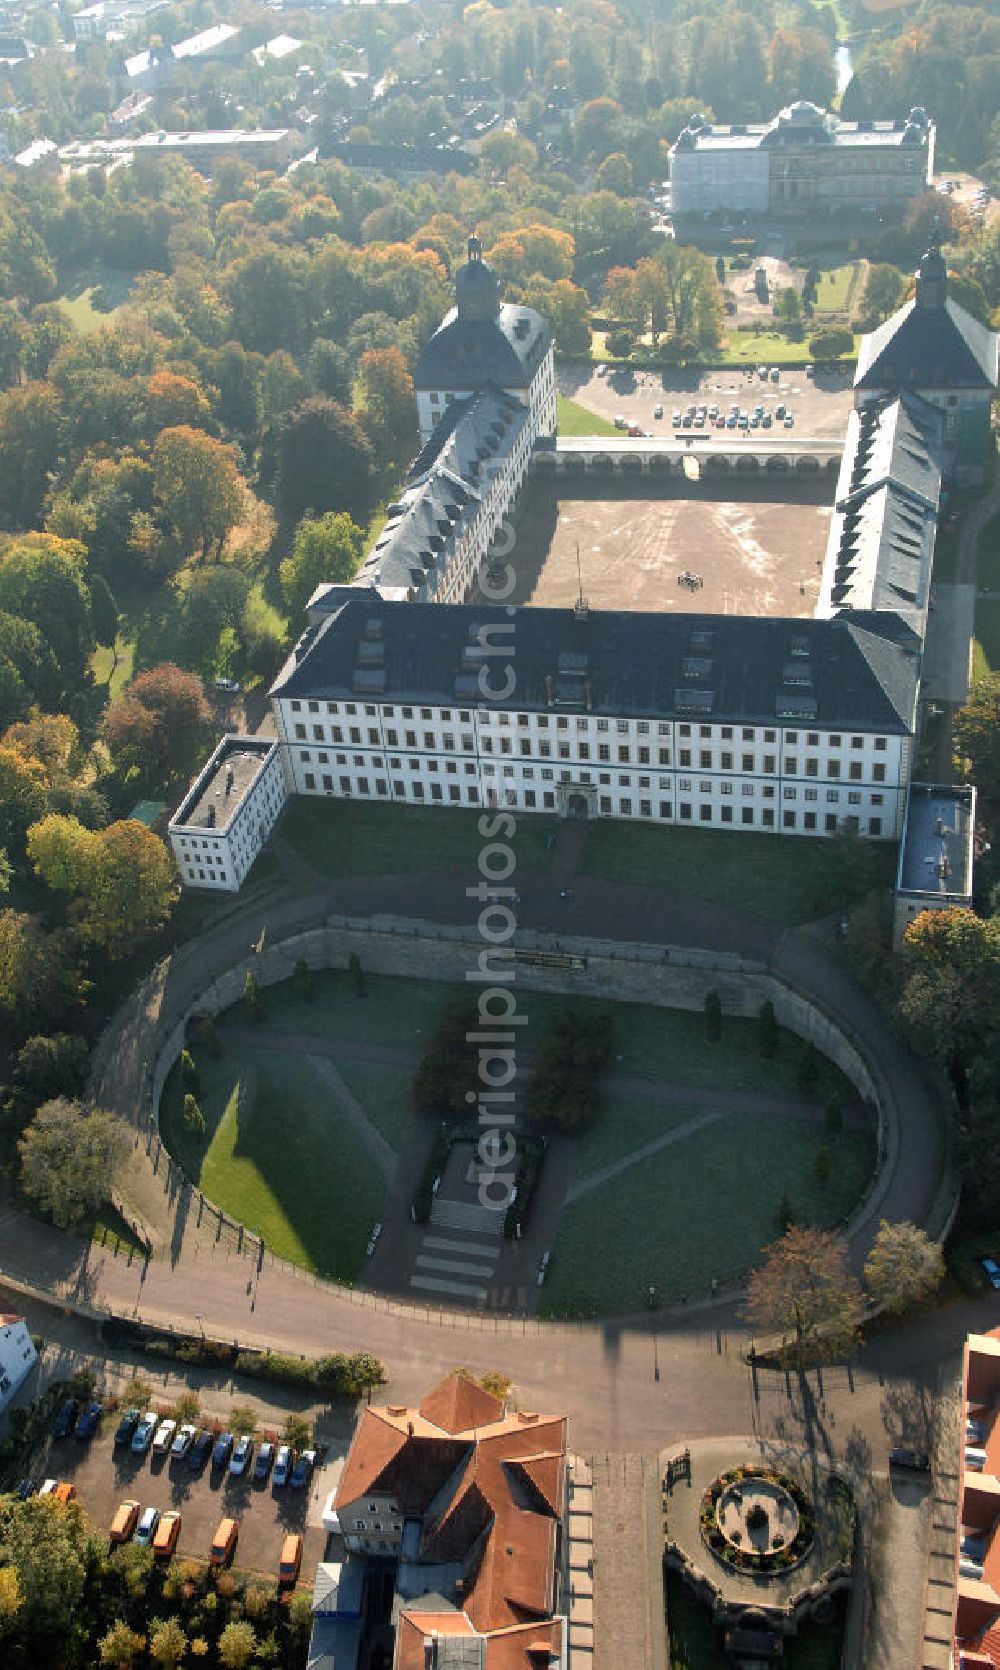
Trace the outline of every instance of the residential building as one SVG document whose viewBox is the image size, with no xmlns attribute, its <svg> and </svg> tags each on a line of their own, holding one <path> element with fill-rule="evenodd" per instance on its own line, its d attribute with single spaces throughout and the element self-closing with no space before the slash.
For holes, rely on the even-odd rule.
<svg viewBox="0 0 1000 1670">
<path fill-rule="evenodd" d="M 901 842 L 896 886 L 894 941 L 901 946 L 907 924 L 923 911 L 972 907 L 976 792 L 973 786 L 942 785 L 911 783 Z"/>
<path fill-rule="evenodd" d="M 237 892 L 288 800 L 283 751 L 274 739 L 232 735 L 224 737 L 186 794 L 168 827 L 168 837 L 183 882 L 195 887 Z"/>
<path fill-rule="evenodd" d="M 0 1313 L 0 1412 L 9 1403 L 37 1360 L 37 1353 L 25 1319 L 17 1314 Z"/>
<path fill-rule="evenodd" d="M 818 836 L 846 829 L 879 839 L 899 838 L 909 775 L 919 675 L 920 641 L 895 613 L 855 613 L 821 621 L 439 604 L 421 611 L 416 631 L 412 605 L 346 587 L 330 613 L 305 633 L 272 687 L 272 703 L 293 793 L 415 804 L 463 805 Z"/>
<path fill-rule="evenodd" d="M 998 382 L 998 334 L 982 324 L 948 294 L 948 272 L 940 249 L 933 247 L 924 254 L 917 271 L 914 296 L 872 333 L 862 338 L 854 383 L 856 406 L 902 391 L 914 394 L 943 412 L 942 474 L 966 486 L 983 482 L 991 446 L 991 409 Z"/>
<path fill-rule="evenodd" d="M 1000 1536 L 996 1533 L 1000 1515 L 1000 1424 L 996 1418 L 1000 1409 L 1000 1329 L 986 1334 L 971 1334 L 966 1341 L 963 1357 L 963 1427 L 959 1465 L 957 1543 L 955 1559 L 954 1636 L 951 1662 L 955 1670 L 1000 1670 Z"/>
<path fill-rule="evenodd" d="M 449 405 L 487 387 L 499 390 L 528 407 L 531 445 L 539 438 L 555 435 L 557 410 L 552 336 L 546 321 L 533 309 L 501 302 L 499 279 L 483 257 L 480 239 L 473 237 L 468 242 L 468 260 L 456 273 L 456 303 L 421 352 L 414 374 L 421 441 L 427 443 Z"/>
<path fill-rule="evenodd" d="M 211 175 L 222 157 L 231 154 L 246 156 L 257 166 L 263 168 L 283 168 L 302 148 L 301 137 L 293 128 L 272 129 L 233 129 L 174 132 L 159 130 L 124 138 L 75 141 L 59 150 L 59 159 L 66 167 L 117 166 L 130 164 L 136 155 L 181 155 L 199 172 Z M 123 125 L 151 101 L 149 96 L 135 94 L 130 99 L 142 101 L 138 112 L 134 103 L 126 101 L 112 119 L 114 125 Z"/>
<path fill-rule="evenodd" d="M 429 1670 L 477 1666 L 477 1670 L 548 1670 L 566 1663 L 567 1625 L 563 1607 L 563 1555 L 567 1494 L 566 1417 L 505 1410 L 503 1402 L 461 1375 L 451 1374 L 415 1408 L 395 1404 L 363 1410 L 336 1492 L 336 1510 L 349 1558 L 343 1572 L 363 1559 L 369 1575 L 392 1576 L 393 1670 Z M 350 1615 L 358 1612 L 355 1579 L 338 1634 L 337 1670 L 347 1670 Z M 314 1631 L 309 1664 L 323 1665 Z"/>
<path fill-rule="evenodd" d="M 935 126 L 924 110 L 915 107 L 904 121 L 845 121 L 803 99 L 783 109 L 767 124 L 717 124 L 700 114 L 693 115 L 669 152 L 673 215 L 708 215 L 719 212 L 804 218 L 840 211 L 901 213 L 909 200 L 927 190 L 933 173 Z"/>
<path fill-rule="evenodd" d="M 237 25 L 217 24 L 170 46 L 153 46 L 125 60 L 125 74 L 133 85 L 145 86 L 150 85 L 163 86 L 172 82 L 177 64 L 198 64 L 235 58 L 241 50 L 241 30 Z"/>
<path fill-rule="evenodd" d="M 12 158 L 14 166 L 26 170 L 42 172 L 54 172 L 58 165 L 58 148 L 55 142 L 47 138 L 41 137 L 34 140 Z"/>
</svg>

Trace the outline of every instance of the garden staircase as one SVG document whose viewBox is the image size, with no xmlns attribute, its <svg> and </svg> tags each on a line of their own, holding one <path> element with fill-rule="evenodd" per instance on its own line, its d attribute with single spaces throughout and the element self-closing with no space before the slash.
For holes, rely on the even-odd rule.
<svg viewBox="0 0 1000 1670">
<path fill-rule="evenodd" d="M 444 1199 L 435 1195 L 431 1209 L 430 1220 L 433 1225 L 497 1239 L 502 1233 L 505 1213 L 483 1205 L 477 1201 L 465 1202 Z"/>
</svg>

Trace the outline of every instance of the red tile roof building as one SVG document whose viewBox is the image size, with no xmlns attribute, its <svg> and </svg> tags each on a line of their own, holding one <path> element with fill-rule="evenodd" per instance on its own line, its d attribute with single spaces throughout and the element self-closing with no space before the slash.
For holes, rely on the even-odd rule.
<svg viewBox="0 0 1000 1670">
<path fill-rule="evenodd" d="M 476 1666 L 478 1670 L 546 1670 L 565 1661 L 565 1618 L 558 1613 L 566 1490 L 566 1418 L 519 1411 L 506 1414 L 503 1403 L 463 1376 L 450 1375 L 415 1408 L 396 1405 L 366 1408 L 357 1428 L 337 1490 L 336 1508 L 348 1551 L 397 1560 L 395 1670 L 444 1670 L 444 1666 Z"/>
<path fill-rule="evenodd" d="M 957 1562 L 954 1619 L 954 1670 L 1000 1670 L 1000 1418 L 1000 1329 L 986 1335 L 970 1335 L 965 1344 L 963 1433 L 960 1475 Z"/>
</svg>

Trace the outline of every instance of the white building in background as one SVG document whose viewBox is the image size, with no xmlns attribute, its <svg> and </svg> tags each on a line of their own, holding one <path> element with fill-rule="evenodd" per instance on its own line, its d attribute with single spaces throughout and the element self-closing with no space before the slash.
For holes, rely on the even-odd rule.
<svg viewBox="0 0 1000 1670">
<path fill-rule="evenodd" d="M 26 1322 L 22 1316 L 9 1313 L 0 1313 L 0 1412 L 4 1409 L 29 1373 L 37 1359 L 37 1353 Z"/>
<path fill-rule="evenodd" d="M 168 827 L 169 840 L 183 882 L 193 887 L 237 892 L 286 804 L 288 794 L 282 748 L 274 739 L 231 735 L 224 737 L 189 790 Z"/>
<path fill-rule="evenodd" d="M 669 152 L 674 216 L 729 212 L 802 218 L 843 210 L 901 213 L 910 199 L 928 190 L 934 167 L 935 126 L 922 108 L 914 108 L 905 120 L 847 122 L 804 99 L 781 110 L 768 124 L 717 124 L 700 114 L 693 115 Z"/>
<path fill-rule="evenodd" d="M 501 302 L 499 279 L 482 257 L 482 243 L 475 236 L 468 241 L 468 260 L 456 273 L 456 303 L 425 346 L 414 372 L 421 442 L 425 445 L 450 406 L 488 387 L 500 391 L 528 407 L 531 441 L 556 434 L 557 409 L 553 341 L 547 321 L 531 308 Z"/>
</svg>

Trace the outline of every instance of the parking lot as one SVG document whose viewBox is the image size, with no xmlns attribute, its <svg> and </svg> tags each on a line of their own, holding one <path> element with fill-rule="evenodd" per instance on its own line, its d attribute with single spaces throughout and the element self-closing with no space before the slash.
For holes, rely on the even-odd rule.
<svg viewBox="0 0 1000 1670">
<path fill-rule="evenodd" d="M 139 1500 L 141 1508 L 178 1509 L 183 1516 L 176 1556 L 207 1560 L 211 1541 L 220 1519 L 227 1516 L 239 1521 L 239 1538 L 232 1565 L 275 1579 L 283 1537 L 297 1531 L 304 1537 L 301 1583 L 311 1585 L 316 1563 L 323 1557 L 326 1539 L 321 1520 L 323 1505 L 338 1479 L 348 1441 L 332 1443 L 307 1489 L 276 1488 L 270 1480 L 262 1487 L 251 1482 L 252 1463 L 246 1475 L 236 1478 L 209 1465 L 198 1475 L 191 1472 L 186 1458 L 174 1460 L 112 1446 L 118 1415 L 108 1413 L 93 1441 L 79 1442 L 74 1436 L 50 1442 L 45 1458 L 33 1469 L 36 1483 L 48 1476 L 71 1482 L 97 1535 L 109 1527 L 117 1507 L 125 1499 Z"/>
<path fill-rule="evenodd" d="M 557 369 L 559 392 L 607 419 L 622 416 L 651 434 L 672 433 L 671 416 L 674 409 L 682 411 L 690 404 L 716 404 L 726 413 L 733 403 L 750 412 L 759 403 L 772 417 L 779 402 L 792 411 L 796 438 L 844 437 L 853 400 L 850 371 L 818 370 L 815 377 L 806 377 L 804 371 L 780 368 L 779 382 L 761 382 L 754 368 L 706 371 L 666 370 L 662 372 L 610 369 L 603 378 L 586 366 L 564 365 Z M 663 417 L 657 420 L 653 414 L 657 404 L 663 407 Z"/>
</svg>

